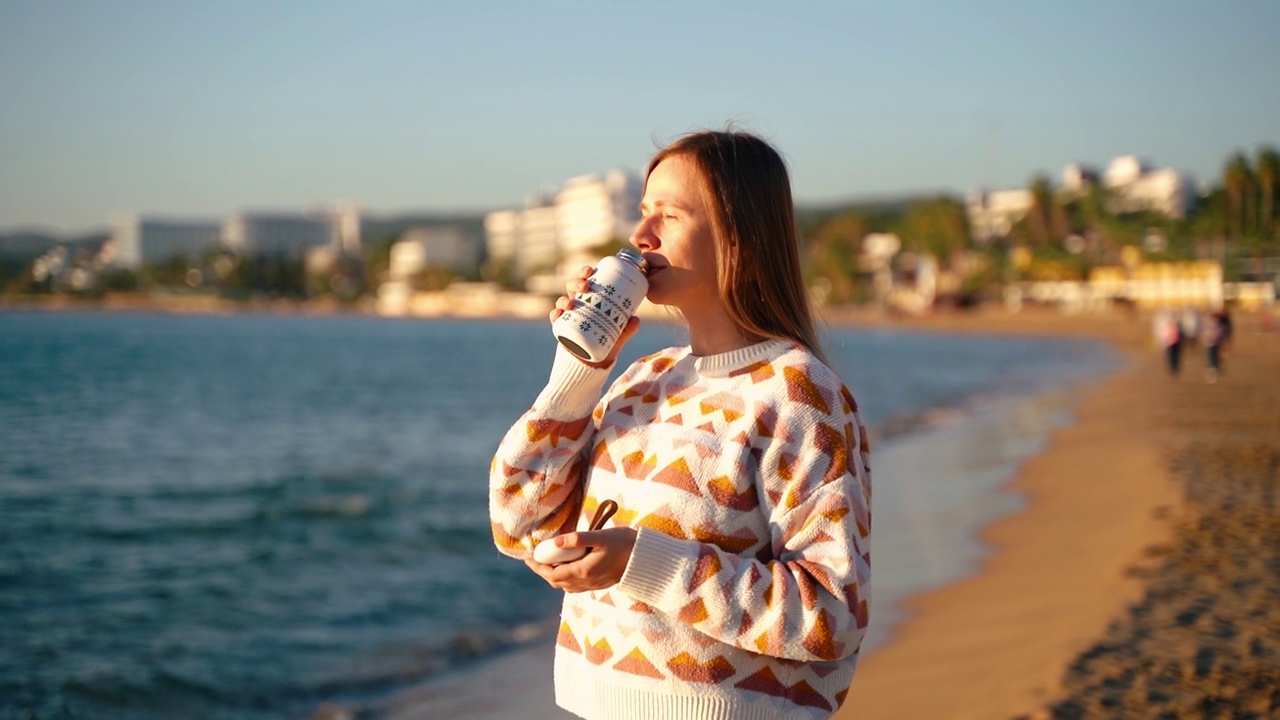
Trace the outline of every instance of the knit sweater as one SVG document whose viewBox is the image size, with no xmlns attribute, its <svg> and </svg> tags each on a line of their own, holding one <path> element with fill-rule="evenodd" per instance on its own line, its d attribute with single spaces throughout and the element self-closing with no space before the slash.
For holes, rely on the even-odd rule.
<svg viewBox="0 0 1280 720">
<path fill-rule="evenodd" d="M 869 618 L 870 473 L 866 435 L 853 397 L 832 370 L 799 344 L 773 339 L 720 355 L 695 357 L 688 347 L 668 349 L 633 363 L 601 396 L 609 371 L 589 367 L 559 349 L 548 386 L 502 440 L 490 470 L 490 509 L 495 542 L 502 553 L 524 560 L 541 540 L 575 529 L 584 530 L 599 504 L 610 498 L 620 505 L 609 525 L 636 528 L 635 546 L 620 582 L 609 589 L 565 595 L 557 642 L 555 677 L 557 704 L 584 718 L 703 719 L 827 718 L 845 701 Z"/>
</svg>

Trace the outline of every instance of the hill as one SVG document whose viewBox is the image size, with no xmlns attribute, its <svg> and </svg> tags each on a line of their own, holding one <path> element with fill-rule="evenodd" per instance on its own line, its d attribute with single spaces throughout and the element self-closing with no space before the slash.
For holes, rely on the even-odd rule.
<svg viewBox="0 0 1280 720">
<path fill-rule="evenodd" d="M 104 231 L 76 237 L 69 237 L 34 231 L 16 231 L 7 233 L 0 233 L 0 258 L 24 261 L 31 261 L 58 245 L 66 246 L 70 250 L 87 249 L 95 252 L 108 239 L 108 233 Z"/>
</svg>

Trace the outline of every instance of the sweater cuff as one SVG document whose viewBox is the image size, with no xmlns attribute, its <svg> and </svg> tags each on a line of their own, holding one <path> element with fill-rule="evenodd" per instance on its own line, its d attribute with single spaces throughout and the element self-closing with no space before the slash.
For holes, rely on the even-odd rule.
<svg viewBox="0 0 1280 720">
<path fill-rule="evenodd" d="M 604 385 L 609 376 L 611 368 L 596 368 L 586 365 L 557 343 L 556 353 L 548 383 L 535 400 L 534 407 L 543 410 L 552 410 L 557 417 L 582 417 L 590 414 L 601 397 Z"/>
<path fill-rule="evenodd" d="M 663 599 L 673 587 L 683 588 L 683 584 L 678 582 L 688 558 L 689 543 L 649 528 L 642 527 L 637 530 L 637 535 L 630 559 L 617 585 L 618 589 L 632 599 L 657 607 L 663 606 Z"/>
</svg>

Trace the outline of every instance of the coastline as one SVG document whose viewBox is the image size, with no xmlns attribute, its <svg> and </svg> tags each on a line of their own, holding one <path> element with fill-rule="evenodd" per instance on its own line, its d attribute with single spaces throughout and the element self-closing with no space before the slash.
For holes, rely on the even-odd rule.
<svg viewBox="0 0 1280 720">
<path fill-rule="evenodd" d="M 1164 470 L 1147 403 L 1153 381 L 1165 380 L 1157 358 L 1143 349 L 1145 324 L 1115 317 L 1038 318 L 1030 328 L 1012 315 L 906 323 L 937 330 L 1103 337 L 1127 360 L 1126 366 L 1081 393 L 1072 424 L 1053 433 L 1045 450 L 1027 461 L 1009 487 L 1028 498 L 1025 509 L 982 528 L 978 536 L 992 549 L 976 575 L 918 596 L 905 603 L 908 616 L 894 642 L 867 657 L 856 674 L 848 701 L 835 718 L 1009 718 L 1034 711 L 1059 693 L 1061 675 L 1070 661 L 1094 642 L 1114 618 L 1141 595 L 1142 584 L 1126 572 L 1147 548 L 1169 536 L 1167 518 L 1180 501 L 1179 492 Z"/>
</svg>

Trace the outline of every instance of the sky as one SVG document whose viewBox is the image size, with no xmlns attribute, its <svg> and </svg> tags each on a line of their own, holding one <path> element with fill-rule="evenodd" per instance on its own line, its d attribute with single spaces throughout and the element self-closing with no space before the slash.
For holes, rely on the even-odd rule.
<svg viewBox="0 0 1280 720">
<path fill-rule="evenodd" d="M 68 234 L 104 229 L 120 213 L 211 220 L 244 210 L 300 210 L 353 202 L 372 215 L 510 209 L 572 177 L 618 167 L 640 171 L 657 147 L 688 131 L 732 125 L 771 139 L 788 161 L 797 202 L 812 204 L 933 192 L 1024 186 L 1039 172 L 1057 181 L 1070 161 L 1102 168 L 1115 156 L 1130 154 L 1213 183 L 1230 154 L 1280 142 L 1280 1 L 1082 0 L 1073 3 L 1005 1 L 753 2 L 749 0 L 578 2 L 242 0 L 0 0 L 0 230 L 33 229 Z"/>
</svg>

